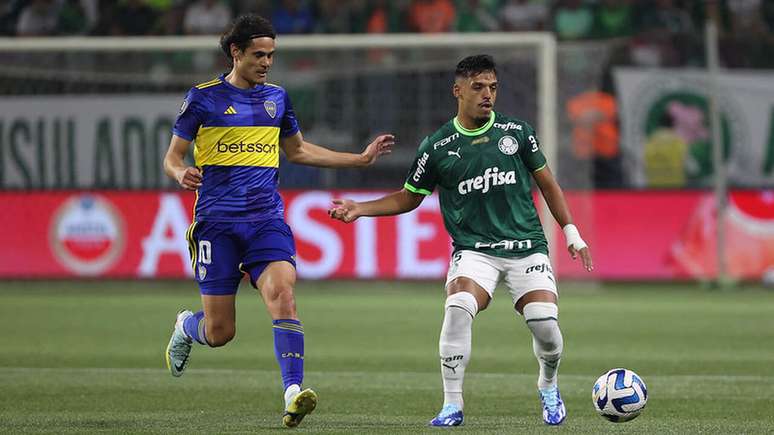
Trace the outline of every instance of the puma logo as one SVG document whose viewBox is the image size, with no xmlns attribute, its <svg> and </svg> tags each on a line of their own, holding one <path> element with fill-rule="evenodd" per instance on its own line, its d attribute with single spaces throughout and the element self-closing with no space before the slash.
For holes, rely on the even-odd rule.
<svg viewBox="0 0 774 435">
<path fill-rule="evenodd" d="M 449 156 L 453 156 L 451 155 L 457 156 L 460 160 L 461 158 L 460 151 L 460 147 L 458 147 L 456 151 L 448 150 L 447 152 Z"/>
<path fill-rule="evenodd" d="M 456 369 L 459 365 L 459 363 L 453 366 L 452 366 L 445 364 L 441 364 L 445 367 L 449 369 L 455 374 L 456 374 Z"/>
</svg>

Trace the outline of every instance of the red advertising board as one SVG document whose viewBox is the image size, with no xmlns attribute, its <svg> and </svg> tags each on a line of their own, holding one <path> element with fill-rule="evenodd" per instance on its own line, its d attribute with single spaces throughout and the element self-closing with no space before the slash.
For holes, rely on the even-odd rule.
<svg viewBox="0 0 774 435">
<path fill-rule="evenodd" d="M 3 235 L 0 247 L 0 278 L 116 277 L 185 277 L 191 275 L 187 244 L 184 236 L 191 219 L 192 194 L 173 192 L 0 192 L 5 211 L 0 218 Z M 711 194 L 701 192 L 633 191 L 604 191 L 600 192 L 567 192 L 567 197 L 582 235 L 591 246 L 596 270 L 589 275 L 561 249 L 564 240 L 554 256 L 557 271 L 561 278 L 611 279 L 691 279 L 715 275 L 715 209 Z M 384 192 L 306 191 L 284 191 L 286 218 L 296 236 L 299 277 L 311 279 L 334 278 L 440 278 L 445 276 L 451 245 L 443 226 L 436 195 L 426 199 L 416 211 L 401 216 L 359 220 L 349 225 L 330 219 L 325 213 L 334 197 L 361 199 L 377 197 Z M 774 270 L 774 191 L 746 191 L 732 193 L 726 226 L 729 271 L 739 278 L 756 279 Z"/>
</svg>

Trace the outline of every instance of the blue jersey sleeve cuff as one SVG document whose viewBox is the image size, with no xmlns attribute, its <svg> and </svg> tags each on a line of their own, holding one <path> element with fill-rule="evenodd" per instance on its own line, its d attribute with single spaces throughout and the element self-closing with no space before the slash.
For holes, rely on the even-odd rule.
<svg viewBox="0 0 774 435">
<path fill-rule="evenodd" d="M 173 129 L 173 134 L 188 141 L 193 141 L 194 137 L 194 136 L 182 131 L 178 129 Z"/>
<path fill-rule="evenodd" d="M 297 127 L 293 129 L 285 132 L 280 132 L 280 137 L 289 137 L 294 135 L 300 131 L 300 128 Z"/>
</svg>

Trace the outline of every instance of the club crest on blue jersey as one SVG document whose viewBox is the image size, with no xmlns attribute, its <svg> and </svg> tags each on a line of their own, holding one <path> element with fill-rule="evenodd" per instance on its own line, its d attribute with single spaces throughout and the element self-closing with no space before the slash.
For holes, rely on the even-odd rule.
<svg viewBox="0 0 774 435">
<path fill-rule="evenodd" d="M 188 99 L 184 99 L 182 104 L 179 110 L 179 114 L 180 114 L 184 113 L 188 106 Z"/>
<path fill-rule="evenodd" d="M 264 102 L 264 107 L 267 113 L 272 119 L 275 118 L 277 111 L 277 107 L 275 102 L 270 100 L 268 100 Z"/>
<path fill-rule="evenodd" d="M 199 274 L 199 278 L 200 280 L 204 280 L 207 274 L 207 270 L 205 266 L 199 265 L 198 270 Z"/>
</svg>

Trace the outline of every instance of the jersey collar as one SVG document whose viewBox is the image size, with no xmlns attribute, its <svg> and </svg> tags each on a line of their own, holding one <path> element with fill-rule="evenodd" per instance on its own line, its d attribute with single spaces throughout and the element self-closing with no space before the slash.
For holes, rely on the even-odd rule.
<svg viewBox="0 0 774 435">
<path fill-rule="evenodd" d="M 461 134 L 467 136 L 476 136 L 482 134 L 492 127 L 495 121 L 495 113 L 493 110 L 491 113 L 490 120 L 484 125 L 478 129 L 472 130 L 467 129 L 460 124 L 457 117 L 453 118 L 453 124 L 456 130 Z"/>
<path fill-rule="evenodd" d="M 237 87 L 233 85 L 226 80 L 226 73 L 224 73 L 219 76 L 219 78 L 223 83 L 226 87 L 233 91 L 247 95 L 251 95 L 257 92 L 260 92 L 266 88 L 266 84 L 257 85 L 254 87 L 245 89 Z"/>
</svg>

